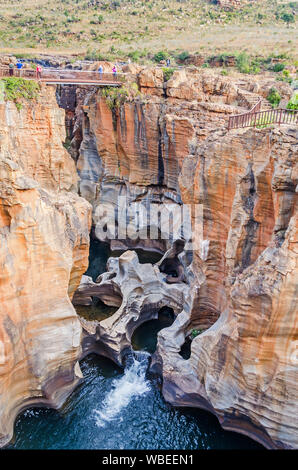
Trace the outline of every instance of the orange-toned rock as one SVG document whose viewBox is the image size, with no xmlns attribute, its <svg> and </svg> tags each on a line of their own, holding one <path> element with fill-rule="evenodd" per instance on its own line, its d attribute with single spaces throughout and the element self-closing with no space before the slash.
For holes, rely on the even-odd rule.
<svg viewBox="0 0 298 470">
<path fill-rule="evenodd" d="M 237 102 L 237 88 L 232 81 L 225 77 L 220 76 L 210 71 L 199 72 L 193 71 L 193 72 L 184 69 L 173 72 L 174 74 L 166 84 L 166 93 L 168 97 L 188 101 L 192 101 L 194 100 L 203 102 L 208 101 L 214 102 L 218 104 L 232 104 Z"/>
<path fill-rule="evenodd" d="M 42 90 L 39 103 L 25 104 L 19 113 L 12 102 L 0 105 L 0 445 L 7 443 L 12 436 L 14 420 L 19 411 L 32 405 L 43 404 L 58 408 L 82 377 L 77 361 L 80 353 L 81 327 L 70 300 L 88 263 L 90 208 L 87 202 L 67 189 L 76 187 L 77 179 L 74 163 L 62 145 L 64 138 L 63 118 L 64 112 L 59 109 L 55 101 L 55 89 Z"/>
<path fill-rule="evenodd" d="M 162 68 L 147 68 L 142 70 L 138 76 L 138 80 L 141 93 L 158 96 L 163 96 L 164 74 Z"/>
<path fill-rule="evenodd" d="M 205 407 L 215 413 L 226 428 L 245 433 L 269 447 L 298 447 L 296 409 L 292 399 L 297 393 L 297 365 L 293 366 L 289 353 L 297 343 L 297 303 L 293 280 L 296 273 L 295 224 L 297 172 L 296 131 L 295 126 L 227 131 L 227 116 L 251 108 L 251 102 L 260 97 L 262 86 L 252 88 L 237 85 L 237 81 L 208 72 L 198 73 L 177 72 L 164 86 L 165 96 L 160 94 L 162 80 L 151 71 L 143 70 L 139 82 L 144 95 L 110 110 L 102 96 L 94 94 L 84 105 L 83 136 L 78 163 L 81 194 L 91 202 L 95 210 L 107 201 L 116 207 L 119 194 L 128 196 L 130 201 L 200 204 L 204 206 L 204 227 L 202 248 L 194 252 L 188 278 L 191 293 L 175 323 L 161 333 L 155 364 L 163 372 L 165 398 L 176 405 Z M 206 330 L 193 341 L 190 359 L 186 361 L 179 355 L 180 349 L 192 329 Z"/>
<path fill-rule="evenodd" d="M 164 380 L 163 391 L 165 398 L 175 405 L 196 406 L 208 409 L 217 415 L 223 427 L 246 434 L 268 447 L 279 448 L 298 448 L 297 410 L 298 376 L 297 347 L 298 342 L 296 281 L 298 273 L 297 252 L 297 197 L 295 193 L 297 182 L 297 160 L 294 155 L 297 133 L 294 129 L 284 127 L 276 130 L 238 130 L 208 141 L 198 149 L 197 163 L 190 157 L 185 159 L 180 184 L 184 186 L 183 199 L 188 201 L 192 199 L 204 205 L 204 238 L 208 245 L 205 253 L 196 252 L 193 263 L 195 278 L 193 282 L 193 295 L 185 307 L 184 319 L 161 333 L 156 361 L 161 365 Z M 186 332 L 194 328 L 206 330 L 192 342 L 190 360 L 184 361 L 178 354 L 182 344 L 180 335 L 176 351 L 173 351 L 173 339 L 183 327 Z"/>
</svg>

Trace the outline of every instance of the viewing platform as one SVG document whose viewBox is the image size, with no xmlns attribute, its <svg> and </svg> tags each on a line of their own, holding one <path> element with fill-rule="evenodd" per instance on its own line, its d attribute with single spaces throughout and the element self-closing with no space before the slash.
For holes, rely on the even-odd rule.
<svg viewBox="0 0 298 470">
<path fill-rule="evenodd" d="M 17 69 L 15 66 L 13 76 L 28 79 L 34 79 L 46 84 L 47 85 L 63 84 L 68 85 L 84 85 L 104 87 L 118 87 L 122 85 L 124 80 L 125 74 L 121 73 L 113 74 L 115 73 L 105 73 L 107 72 L 100 73 L 97 71 L 83 70 L 61 69 L 43 68 L 40 77 L 38 77 L 35 69 Z M 2 67 L 0 70 L 0 77 L 9 77 L 9 67 Z"/>
</svg>

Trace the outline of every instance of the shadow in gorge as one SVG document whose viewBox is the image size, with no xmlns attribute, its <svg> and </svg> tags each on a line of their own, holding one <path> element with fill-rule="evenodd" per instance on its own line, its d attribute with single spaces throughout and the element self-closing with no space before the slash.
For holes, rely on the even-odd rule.
<svg viewBox="0 0 298 470">
<path fill-rule="evenodd" d="M 76 311 L 78 315 L 86 320 L 91 321 L 95 320 L 100 321 L 104 320 L 112 315 L 117 311 L 118 307 L 109 306 L 107 305 L 99 299 L 93 296 L 92 300 L 92 304 L 88 306 L 78 305 L 74 305 Z"/>
<path fill-rule="evenodd" d="M 179 353 L 182 358 L 186 360 L 187 360 L 190 358 L 191 354 L 191 342 L 190 338 L 186 338 L 186 339 L 181 348 Z"/>
<path fill-rule="evenodd" d="M 132 338 L 132 346 L 135 351 L 146 351 L 152 354 L 155 352 L 157 344 L 157 336 L 159 331 L 164 328 L 171 326 L 174 321 L 175 317 L 173 309 L 165 306 L 159 310 L 158 319 L 150 320 L 144 323 L 137 328 L 134 332 Z"/>
<path fill-rule="evenodd" d="M 106 264 L 109 257 L 118 257 L 127 250 L 123 250 L 111 251 L 109 244 L 98 240 L 91 234 L 90 240 L 89 259 L 89 265 L 87 270 L 85 274 L 91 277 L 94 282 L 99 275 L 106 271 Z M 162 258 L 163 254 L 155 251 L 151 251 L 140 249 L 134 249 L 138 255 L 139 260 L 140 264 L 149 263 L 155 264 Z"/>
<path fill-rule="evenodd" d="M 109 244 L 98 240 L 91 236 L 90 238 L 89 259 L 89 263 L 88 268 L 85 274 L 91 277 L 95 283 L 97 277 L 101 274 L 106 271 L 106 266 L 108 258 L 111 256 L 111 252 Z"/>
</svg>

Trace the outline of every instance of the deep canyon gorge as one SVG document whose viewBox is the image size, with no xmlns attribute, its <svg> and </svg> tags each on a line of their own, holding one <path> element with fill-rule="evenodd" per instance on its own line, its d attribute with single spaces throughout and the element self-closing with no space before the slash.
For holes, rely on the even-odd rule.
<svg viewBox="0 0 298 470">
<path fill-rule="evenodd" d="M 38 101 L 25 103 L 19 111 L 13 102 L 0 103 L 0 445 L 5 446 L 12 440 L 17 415 L 32 406 L 61 408 L 73 390 L 85 380 L 78 361 L 88 361 L 88 354 L 97 354 L 121 367 L 134 348 L 134 336 L 144 323 L 156 319 L 167 307 L 173 317 L 170 325 L 160 329 L 150 363 L 150 373 L 161 379 L 164 400 L 175 407 L 200 408 L 215 415 L 224 429 L 243 434 L 268 448 L 298 448 L 297 397 L 297 251 L 297 125 L 288 125 L 232 130 L 226 128 L 227 116 L 249 110 L 260 96 L 264 102 L 273 82 L 268 78 L 230 78 L 207 70 L 195 71 L 177 70 L 167 82 L 161 69 L 127 65 L 127 94 L 122 103 L 112 102 L 113 90 L 106 94 L 94 86 L 42 86 Z M 89 251 L 95 245 L 106 246 L 96 229 L 104 207 L 107 224 L 117 214 L 116 226 L 121 230 L 119 197 L 125 197 L 129 205 L 138 202 L 141 206 L 160 205 L 170 211 L 183 206 L 203 205 L 203 231 L 200 247 L 187 249 L 187 238 L 195 224 L 195 216 L 191 213 L 190 226 L 183 226 L 184 239 L 109 237 L 110 256 L 104 269 L 90 272 Z M 79 313 L 94 304 L 94 298 L 110 308 L 104 318 L 85 317 Z M 284 99 L 291 97 L 291 89 L 285 82 L 275 82 Z M 143 230 L 150 228 L 147 220 L 142 220 Z M 148 256 L 144 263 L 140 250 Z"/>
</svg>

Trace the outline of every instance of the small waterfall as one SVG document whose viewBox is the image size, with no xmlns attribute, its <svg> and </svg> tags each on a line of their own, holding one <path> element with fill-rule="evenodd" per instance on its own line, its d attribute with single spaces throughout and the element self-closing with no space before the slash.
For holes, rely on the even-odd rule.
<svg viewBox="0 0 298 470">
<path fill-rule="evenodd" d="M 101 409 L 97 410 L 94 410 L 96 423 L 98 427 L 104 427 L 108 421 L 109 422 L 117 418 L 123 408 L 125 408 L 130 403 L 132 399 L 143 395 L 150 391 L 150 384 L 146 377 L 146 372 L 148 367 L 150 354 L 145 352 L 133 352 L 126 357 L 126 368 L 123 376 L 113 381 L 111 390 L 104 399 Z"/>
</svg>

